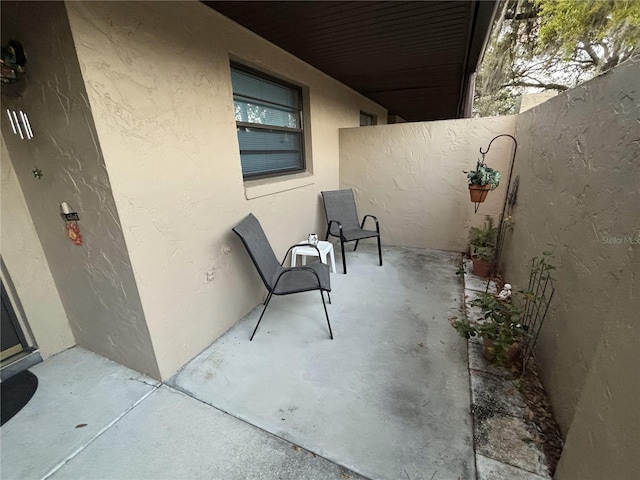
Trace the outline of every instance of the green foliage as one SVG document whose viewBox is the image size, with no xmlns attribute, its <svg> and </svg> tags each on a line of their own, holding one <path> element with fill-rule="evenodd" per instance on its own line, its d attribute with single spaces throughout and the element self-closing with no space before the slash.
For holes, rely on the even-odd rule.
<svg viewBox="0 0 640 480">
<path fill-rule="evenodd" d="M 494 261 L 495 255 L 495 246 L 488 246 L 486 247 L 476 247 L 474 252 L 473 257 L 478 259 L 484 262 L 490 263 Z"/>
<path fill-rule="evenodd" d="M 552 279 L 551 274 L 552 271 L 556 270 L 556 266 L 550 263 L 553 257 L 552 252 L 546 251 L 543 252 L 541 257 L 537 257 L 533 258 L 531 263 L 530 270 L 530 275 L 539 275 L 540 279 L 543 281 L 548 279 Z"/>
<path fill-rule="evenodd" d="M 451 323 L 452 325 L 461 337 L 468 339 L 472 337 L 478 336 L 478 334 L 475 322 L 473 324 L 466 318 L 461 319 L 457 319 Z"/>
<path fill-rule="evenodd" d="M 466 172 L 470 184 L 483 185 L 491 185 L 491 191 L 495 190 L 499 185 L 501 176 L 500 172 L 489 167 L 485 164 L 478 161 L 477 163 L 476 170 Z"/>
<path fill-rule="evenodd" d="M 640 0 L 503 0 L 482 64 L 477 76 L 474 112 L 476 116 L 502 115 L 514 113 L 515 98 L 521 94 L 549 90 L 563 91 L 610 69 L 640 52 Z"/>
<path fill-rule="evenodd" d="M 471 227 L 469 230 L 469 243 L 474 247 L 472 254 L 475 257 L 485 262 L 493 262 L 495 255 L 495 250 L 498 234 L 498 229 L 495 225 L 494 218 L 487 214 L 482 227 Z"/>
<path fill-rule="evenodd" d="M 619 0 L 613 1 L 591 0 L 535 0 L 541 23 L 539 34 L 540 49 L 552 48 L 564 53 L 566 59 L 570 59 L 577 48 L 607 49 L 609 52 L 602 52 L 601 56 L 607 57 L 607 53 L 616 57 L 630 53 L 640 43 L 640 3 L 636 0 Z"/>
<path fill-rule="evenodd" d="M 508 352 L 512 345 L 523 340 L 527 334 L 527 329 L 520 324 L 524 313 L 519 300 L 514 298 L 510 303 L 498 300 L 493 294 L 479 293 L 476 299 L 472 300 L 471 305 L 481 308 L 483 317 L 473 322 L 467 318 L 457 319 L 451 324 L 464 339 L 477 336 L 489 339 L 493 342 L 492 351 L 495 361 L 501 364 L 506 363 Z"/>
<path fill-rule="evenodd" d="M 472 305 L 480 307 L 484 315 L 484 322 L 478 324 L 477 329 L 479 335 L 484 338 L 487 338 L 493 341 L 494 355 L 499 359 L 505 357 L 510 347 L 515 343 L 523 339 L 527 333 L 526 329 L 522 326 L 521 322 L 524 312 L 523 308 L 518 304 L 520 300 L 516 297 L 509 303 L 498 300 L 494 295 L 488 294 L 481 294 L 478 298 L 472 302 Z"/>
<path fill-rule="evenodd" d="M 547 299 L 543 290 L 538 287 L 541 285 L 545 285 L 549 280 L 553 280 L 552 273 L 557 267 L 551 263 L 553 256 L 551 252 L 546 251 L 539 257 L 532 258 L 529 268 L 530 273 L 529 280 L 529 284 L 528 288 L 520 292 L 525 303 L 526 310 L 530 315 L 534 312 L 539 312 L 543 305 L 547 303 Z M 527 322 L 533 320 L 528 318 Z"/>
<path fill-rule="evenodd" d="M 489 215 L 486 216 L 482 227 L 471 227 L 469 230 L 469 243 L 474 246 L 479 247 L 495 247 L 497 241 L 498 231 L 493 218 Z"/>
<path fill-rule="evenodd" d="M 530 279 L 528 289 L 515 291 L 509 300 L 505 301 L 500 300 L 495 295 L 487 293 L 479 293 L 470 305 L 480 308 L 483 317 L 476 319 L 471 319 L 467 317 L 461 319 L 453 318 L 452 325 L 463 338 L 480 337 L 488 339 L 493 342 L 492 350 L 494 362 L 500 364 L 506 364 L 509 357 L 509 352 L 514 344 L 524 344 L 538 333 L 529 330 L 529 326 L 537 324 L 533 318 L 547 302 L 544 291 L 539 285 L 545 284 L 547 280 L 551 280 L 551 272 L 557 268 L 550 262 L 553 255 L 549 252 L 543 252 L 542 256 L 532 259 L 530 266 Z M 487 216 L 485 227 L 490 223 Z"/>
<path fill-rule="evenodd" d="M 494 91 L 489 91 L 485 94 L 476 96 L 474 100 L 473 108 L 476 116 L 482 117 L 491 116 L 498 116 L 511 115 L 515 113 L 516 99 L 516 95 L 511 91 L 511 89 L 498 89 Z M 479 77 L 479 81 L 481 81 L 481 77 Z"/>
</svg>

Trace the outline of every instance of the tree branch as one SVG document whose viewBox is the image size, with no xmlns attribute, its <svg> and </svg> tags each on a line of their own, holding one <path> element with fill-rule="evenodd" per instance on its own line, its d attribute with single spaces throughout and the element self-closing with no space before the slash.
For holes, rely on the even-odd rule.
<svg viewBox="0 0 640 480">
<path fill-rule="evenodd" d="M 537 83 L 522 81 L 515 81 L 507 83 L 501 85 L 501 88 L 510 87 L 510 86 L 519 87 L 528 87 L 541 88 L 547 90 L 554 90 L 565 91 L 569 89 L 568 86 L 552 83 L 543 83 L 541 82 Z"/>
<path fill-rule="evenodd" d="M 586 52 L 593 61 L 596 67 L 600 65 L 603 62 L 591 46 L 586 40 L 582 39 L 580 41 L 582 45 L 582 49 Z"/>
<path fill-rule="evenodd" d="M 510 20 L 520 21 L 525 20 L 538 18 L 538 13 L 535 11 L 529 11 L 531 12 L 527 12 L 515 14 L 511 12 L 507 12 L 504 17 L 505 19 Z"/>
</svg>

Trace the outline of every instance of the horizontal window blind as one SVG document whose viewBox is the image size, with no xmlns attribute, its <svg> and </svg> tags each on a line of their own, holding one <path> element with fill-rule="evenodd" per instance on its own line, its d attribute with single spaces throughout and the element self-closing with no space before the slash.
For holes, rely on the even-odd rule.
<svg viewBox="0 0 640 480">
<path fill-rule="evenodd" d="M 259 77 L 239 70 L 235 67 L 232 71 L 232 79 L 234 95 L 240 95 L 251 98 L 268 100 L 273 103 L 293 108 L 300 109 L 300 102 L 298 92 L 282 85 L 279 85 L 265 78 Z"/>
<path fill-rule="evenodd" d="M 304 170 L 304 145 L 301 115 L 301 97 L 299 89 L 247 70 L 232 65 L 232 79 L 235 115 L 243 175 L 246 177 L 262 175 Z"/>
<path fill-rule="evenodd" d="M 289 132 L 266 130 L 260 130 L 244 127 L 239 127 L 238 132 L 243 175 L 253 175 L 267 172 L 281 172 L 301 169 L 302 145 L 302 132 Z"/>
</svg>

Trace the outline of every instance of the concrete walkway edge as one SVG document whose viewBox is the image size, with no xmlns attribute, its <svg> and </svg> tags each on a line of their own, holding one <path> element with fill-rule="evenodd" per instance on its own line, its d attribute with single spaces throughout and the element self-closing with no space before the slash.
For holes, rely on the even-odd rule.
<svg viewBox="0 0 640 480">
<path fill-rule="evenodd" d="M 537 427 L 527 419 L 528 409 L 523 397 L 506 369 L 493 365 L 483 357 L 483 340 L 473 337 L 468 340 L 469 375 L 472 405 L 474 448 L 476 463 L 477 480 L 552 480 L 547 468 L 543 448 L 535 441 L 537 431 Z M 469 318 L 481 318 L 481 312 L 470 304 L 478 292 L 496 293 L 496 283 L 473 275 L 471 260 L 464 259 L 463 264 L 465 291 L 465 315 Z"/>
</svg>

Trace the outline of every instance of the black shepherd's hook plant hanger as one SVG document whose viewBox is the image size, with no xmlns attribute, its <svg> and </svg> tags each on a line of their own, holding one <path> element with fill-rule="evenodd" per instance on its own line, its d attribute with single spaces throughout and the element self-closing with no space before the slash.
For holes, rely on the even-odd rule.
<svg viewBox="0 0 640 480">
<path fill-rule="evenodd" d="M 507 195 L 510 187 L 511 179 L 511 175 L 513 170 L 513 166 L 518 144 L 517 143 L 516 138 L 509 134 L 500 134 L 491 139 L 485 151 L 480 146 L 479 151 L 483 159 L 477 161 L 477 168 L 482 165 L 486 165 L 485 159 L 486 155 L 489 151 L 492 144 L 495 140 L 501 137 L 507 137 L 511 138 L 515 142 L 515 146 L 511 160 L 510 164 L 510 168 L 507 187 Z M 479 208 L 480 202 L 474 202 L 474 213 L 478 213 L 477 212 Z M 503 206 L 503 217 L 506 206 L 507 197 L 505 197 L 505 203 Z"/>
<path fill-rule="evenodd" d="M 484 163 L 485 156 L 489 151 L 492 144 L 495 140 L 501 137 L 508 137 L 512 139 L 514 143 L 514 149 L 511 158 L 509 172 L 507 182 L 507 187 L 502 210 L 498 230 L 498 244 L 496 248 L 495 264 L 499 265 L 502 248 L 502 239 L 503 237 L 502 232 L 504 225 L 505 214 L 511 188 L 512 175 L 518 146 L 518 143 L 515 137 L 509 134 L 500 134 L 493 138 L 489 143 L 485 151 L 481 146 L 479 150 L 482 157 L 482 162 Z M 477 211 L 478 204 L 476 204 L 476 213 Z M 487 284 L 487 289 L 488 291 L 489 282 Z"/>
</svg>

